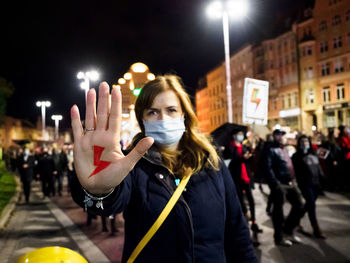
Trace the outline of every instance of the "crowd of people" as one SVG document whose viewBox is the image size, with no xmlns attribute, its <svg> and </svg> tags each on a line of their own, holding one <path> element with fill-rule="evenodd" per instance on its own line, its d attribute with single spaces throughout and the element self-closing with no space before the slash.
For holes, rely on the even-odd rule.
<svg viewBox="0 0 350 263">
<path fill-rule="evenodd" d="M 73 152 L 71 147 L 54 148 L 44 147 L 31 150 L 25 147 L 13 149 L 5 153 L 4 157 L 6 168 L 18 175 L 22 184 L 22 189 L 26 205 L 30 203 L 31 186 L 33 180 L 41 182 L 42 199 L 63 195 L 63 181 L 66 176 L 67 178 L 67 194 L 70 194 L 70 180 L 75 174 Z M 117 232 L 116 223 L 116 215 L 108 217 L 110 220 L 110 228 L 113 235 Z M 108 232 L 107 221 L 107 217 L 102 216 L 101 219 L 103 232 Z M 93 219 L 97 219 L 97 216 L 87 213 L 87 219 L 86 224 L 90 227 Z"/>
<path fill-rule="evenodd" d="M 314 237 L 324 239 L 326 238 L 318 222 L 316 214 L 316 201 L 319 195 L 324 195 L 324 190 L 331 191 L 350 191 L 350 179 L 347 172 L 350 168 L 350 145 L 349 128 L 341 125 L 338 129 L 338 134 L 336 138 L 334 129 L 328 129 L 328 137 L 318 132 L 312 138 L 302 134 L 296 135 L 296 144 L 288 142 L 285 131 L 276 128 L 272 134 L 266 135 L 266 141 L 258 138 L 255 145 L 245 138 L 243 131 L 236 129 L 232 131 L 232 137 L 227 146 L 221 148 L 221 152 L 224 158 L 230 159 L 229 168 L 237 190 L 243 213 L 251 224 L 255 245 L 259 245 L 257 234 L 262 232 L 256 221 L 254 198 L 252 191 L 255 182 L 259 184 L 262 192 L 261 184 L 266 183 L 270 190 L 267 201 L 266 212 L 271 216 L 274 229 L 274 240 L 276 245 L 290 247 L 294 243 L 302 243 L 301 239 L 294 233 L 296 228 L 302 234 L 309 235 L 300 224 L 301 218 L 307 213 L 312 227 Z M 291 209 L 287 217 L 284 216 L 283 207 L 287 200 L 291 205 Z M 246 206 L 249 205 L 250 214 Z"/>
</svg>

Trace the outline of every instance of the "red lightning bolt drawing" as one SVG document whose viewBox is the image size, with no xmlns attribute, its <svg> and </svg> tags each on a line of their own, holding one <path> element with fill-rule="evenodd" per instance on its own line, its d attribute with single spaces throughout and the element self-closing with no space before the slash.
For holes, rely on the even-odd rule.
<svg viewBox="0 0 350 263">
<path fill-rule="evenodd" d="M 104 147 L 98 146 L 93 146 L 94 156 L 94 165 L 96 166 L 95 170 L 91 173 L 89 177 L 91 177 L 109 166 L 111 162 L 105 161 L 100 160 L 103 150 L 104 152 Z"/>
<path fill-rule="evenodd" d="M 259 105 L 261 101 L 261 99 L 259 98 L 257 98 L 258 92 L 259 94 L 259 89 L 255 89 L 257 88 L 253 89 L 251 98 L 251 102 L 256 103 L 256 110 Z"/>
</svg>

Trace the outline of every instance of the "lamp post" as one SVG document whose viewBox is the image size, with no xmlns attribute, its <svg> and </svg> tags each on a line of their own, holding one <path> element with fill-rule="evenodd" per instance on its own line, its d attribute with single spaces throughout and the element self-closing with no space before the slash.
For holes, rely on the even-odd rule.
<svg viewBox="0 0 350 263">
<path fill-rule="evenodd" d="M 79 79 L 83 79 L 85 81 L 80 84 L 80 87 L 85 90 L 85 102 L 87 99 L 87 94 L 90 88 L 90 80 L 95 81 L 99 79 L 99 73 L 96 71 L 88 71 L 86 72 L 80 72 L 77 74 L 77 78 Z"/>
<path fill-rule="evenodd" d="M 222 18 L 223 28 L 224 41 L 225 59 L 226 81 L 227 102 L 228 110 L 228 122 L 231 123 L 233 122 L 232 111 L 232 98 L 231 79 L 230 62 L 229 39 L 229 17 L 236 19 L 243 17 L 247 14 L 248 10 L 248 6 L 247 1 L 249 0 L 230 0 L 232 1 L 227 1 L 223 3 L 219 1 L 212 2 L 207 8 L 207 13 L 209 17 L 216 19 Z"/>
<path fill-rule="evenodd" d="M 51 119 L 55 121 L 55 139 L 57 140 L 59 137 L 59 121 L 62 120 L 62 115 L 53 115 L 52 114 Z"/>
<path fill-rule="evenodd" d="M 46 113 L 46 107 L 50 107 L 51 106 L 51 102 L 49 101 L 37 101 L 36 104 L 36 106 L 41 108 L 42 120 L 42 130 L 43 138 L 47 137 L 46 136 L 46 127 L 45 123 Z"/>
</svg>

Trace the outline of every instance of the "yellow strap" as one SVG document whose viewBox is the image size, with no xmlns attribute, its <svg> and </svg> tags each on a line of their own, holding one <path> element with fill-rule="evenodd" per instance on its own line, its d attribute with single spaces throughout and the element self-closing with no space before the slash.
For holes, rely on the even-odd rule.
<svg viewBox="0 0 350 263">
<path fill-rule="evenodd" d="M 181 195 L 191 176 L 192 175 L 188 175 L 183 178 L 175 191 L 165 207 L 155 222 L 142 239 L 132 253 L 127 262 L 128 263 L 132 263 L 150 240 L 160 227 L 163 223 L 173 208 L 177 201 Z"/>
</svg>

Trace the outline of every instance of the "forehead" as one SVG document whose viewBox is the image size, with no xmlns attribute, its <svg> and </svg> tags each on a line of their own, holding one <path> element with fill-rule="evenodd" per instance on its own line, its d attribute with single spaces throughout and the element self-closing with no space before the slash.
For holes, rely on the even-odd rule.
<svg viewBox="0 0 350 263">
<path fill-rule="evenodd" d="M 179 98 L 173 90 L 168 90 L 158 94 L 154 99 L 151 106 L 153 108 L 162 108 L 172 106 L 181 106 Z"/>
</svg>

